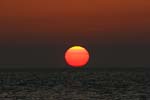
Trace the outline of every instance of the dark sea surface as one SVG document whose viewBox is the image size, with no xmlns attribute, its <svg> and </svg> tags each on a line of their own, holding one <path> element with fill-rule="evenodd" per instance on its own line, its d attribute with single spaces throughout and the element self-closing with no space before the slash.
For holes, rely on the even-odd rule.
<svg viewBox="0 0 150 100">
<path fill-rule="evenodd" d="M 63 70 L 43 71 L 1 71 L 0 74 L 0 100 L 150 100 L 150 70 L 117 70 L 103 70 L 99 69 L 95 70 L 83 69 L 79 70 L 79 69 L 67 69 Z"/>
</svg>

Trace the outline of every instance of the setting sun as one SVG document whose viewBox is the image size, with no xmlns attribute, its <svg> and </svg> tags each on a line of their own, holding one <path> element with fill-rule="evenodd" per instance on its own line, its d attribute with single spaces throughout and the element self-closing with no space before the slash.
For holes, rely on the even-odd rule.
<svg viewBox="0 0 150 100">
<path fill-rule="evenodd" d="M 80 46 L 74 46 L 70 48 L 66 51 L 65 55 L 65 59 L 68 64 L 73 67 L 82 67 L 87 64 L 87 63 L 89 59 L 89 55 L 88 51 L 84 48 Z"/>
</svg>

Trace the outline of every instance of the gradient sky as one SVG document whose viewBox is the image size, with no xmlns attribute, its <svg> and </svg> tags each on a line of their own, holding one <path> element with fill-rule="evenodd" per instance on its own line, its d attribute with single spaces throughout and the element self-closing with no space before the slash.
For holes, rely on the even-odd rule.
<svg viewBox="0 0 150 100">
<path fill-rule="evenodd" d="M 16 44 L 29 44 L 48 43 L 46 44 L 53 43 L 62 43 L 62 41 L 68 42 L 69 41 L 75 41 L 79 39 L 85 40 L 91 43 L 97 44 L 102 43 L 132 43 L 150 43 L 150 33 L 149 35 L 150 29 L 150 0 L 21 0 L 23 1 L 17 0 L 1 0 L 0 3 L 0 43 L 5 44 L 10 44 L 14 42 L 14 40 Z"/>
<path fill-rule="evenodd" d="M 150 4 L 150 0 L 0 0 L 0 65 L 40 65 L 44 65 L 61 66 L 65 66 L 64 53 L 67 48 L 72 45 L 83 45 L 88 48 L 91 54 L 91 60 L 89 65 L 94 66 L 104 65 L 117 66 L 145 66 L 150 65 L 149 57 L 150 57 Z"/>
</svg>

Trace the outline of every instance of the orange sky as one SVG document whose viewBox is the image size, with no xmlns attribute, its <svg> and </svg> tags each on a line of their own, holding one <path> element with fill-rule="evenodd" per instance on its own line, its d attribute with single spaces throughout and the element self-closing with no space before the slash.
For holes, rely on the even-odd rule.
<svg viewBox="0 0 150 100">
<path fill-rule="evenodd" d="M 40 42 L 45 41 L 54 42 L 65 39 L 69 40 L 73 40 L 75 38 L 79 38 L 83 39 L 88 40 L 95 43 L 112 41 L 119 42 L 128 42 L 130 39 L 130 42 L 136 40 L 142 42 L 150 42 L 150 0 L 0 0 L 0 35 L 1 43 L 14 41 L 21 42 L 29 42 L 33 41 Z"/>
</svg>

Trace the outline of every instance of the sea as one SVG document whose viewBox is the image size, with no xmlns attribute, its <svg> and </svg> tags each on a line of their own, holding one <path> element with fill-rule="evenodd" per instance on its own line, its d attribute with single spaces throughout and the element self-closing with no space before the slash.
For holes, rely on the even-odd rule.
<svg viewBox="0 0 150 100">
<path fill-rule="evenodd" d="M 104 69 L 98 69 L 94 70 L 86 69 L 67 69 L 61 70 L 57 69 L 59 70 L 43 71 L 0 71 L 0 100 L 150 100 L 150 70 L 146 70 L 142 69 L 134 70 L 127 69 L 125 70 L 121 69 L 117 70 L 117 69 L 112 70 Z"/>
</svg>

